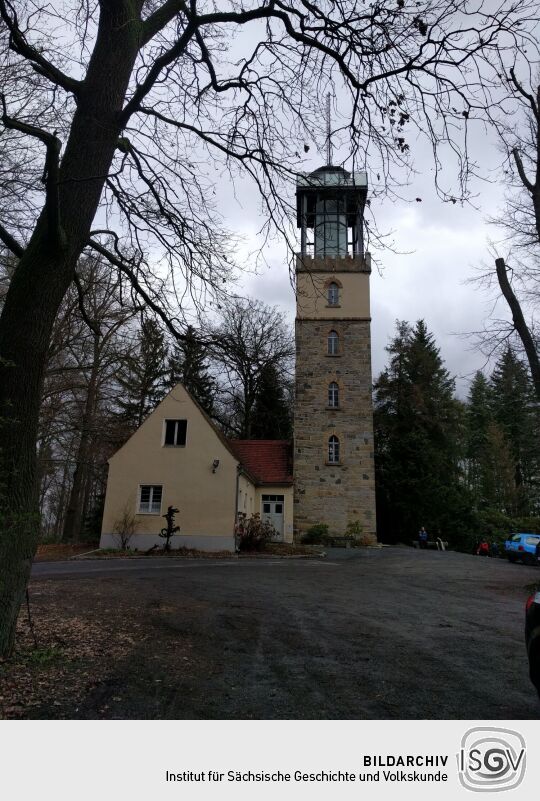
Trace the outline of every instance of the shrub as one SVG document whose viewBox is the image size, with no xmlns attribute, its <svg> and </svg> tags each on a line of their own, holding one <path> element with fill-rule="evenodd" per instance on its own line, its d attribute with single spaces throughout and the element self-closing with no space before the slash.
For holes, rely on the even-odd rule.
<svg viewBox="0 0 540 801">
<path fill-rule="evenodd" d="M 529 533 L 540 534 L 540 517 L 524 517 L 514 519 L 514 531 L 517 531 L 525 533 Z"/>
<path fill-rule="evenodd" d="M 357 520 L 348 522 L 346 529 L 345 536 L 353 538 L 359 541 L 363 532 L 363 527 L 359 520 Z"/>
<path fill-rule="evenodd" d="M 132 512 L 129 504 L 125 505 L 122 512 L 113 525 L 113 536 L 118 546 L 122 550 L 127 550 L 131 539 L 138 527 L 139 523 Z"/>
<path fill-rule="evenodd" d="M 255 513 L 248 519 L 244 518 L 240 520 L 237 528 L 238 544 L 239 551 L 258 551 L 262 549 L 266 542 L 274 538 L 277 534 L 275 527 L 269 522 L 261 519 L 259 514 Z"/>
<path fill-rule="evenodd" d="M 452 539 L 452 544 L 458 549 L 469 553 L 474 552 L 479 541 L 485 538 L 490 543 L 494 542 L 498 544 L 502 552 L 504 548 L 504 542 L 512 532 L 540 533 L 540 517 L 532 517 L 513 518 L 495 509 L 486 509 L 473 514 L 471 521 L 464 530 L 458 531 Z"/>
<path fill-rule="evenodd" d="M 309 528 L 305 534 L 301 538 L 301 544 L 317 544 L 324 543 L 328 538 L 328 525 L 324 524 L 315 524 Z"/>
</svg>

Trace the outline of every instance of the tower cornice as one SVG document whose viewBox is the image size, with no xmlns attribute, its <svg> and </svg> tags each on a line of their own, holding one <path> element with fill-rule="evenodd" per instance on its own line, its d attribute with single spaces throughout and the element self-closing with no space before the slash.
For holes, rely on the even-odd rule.
<svg viewBox="0 0 540 801">
<path fill-rule="evenodd" d="M 357 256 L 346 255 L 341 257 L 331 256 L 315 256 L 296 254 L 296 273 L 326 273 L 330 274 L 345 273 L 371 273 L 371 258 L 369 252 L 363 256 L 355 255 Z"/>
</svg>

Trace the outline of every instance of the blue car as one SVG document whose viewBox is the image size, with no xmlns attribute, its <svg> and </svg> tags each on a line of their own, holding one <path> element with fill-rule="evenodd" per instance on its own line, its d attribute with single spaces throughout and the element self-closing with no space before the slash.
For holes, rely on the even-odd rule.
<svg viewBox="0 0 540 801">
<path fill-rule="evenodd" d="M 521 561 L 525 564 L 538 564 L 537 553 L 537 546 L 540 541 L 540 535 L 528 533 L 513 533 L 505 542 L 505 552 L 507 557 L 510 562 Z"/>
</svg>

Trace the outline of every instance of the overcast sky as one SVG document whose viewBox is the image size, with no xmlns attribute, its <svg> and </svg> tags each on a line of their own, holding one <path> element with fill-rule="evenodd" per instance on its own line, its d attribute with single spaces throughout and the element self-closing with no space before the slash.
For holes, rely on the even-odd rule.
<svg viewBox="0 0 540 801">
<path fill-rule="evenodd" d="M 492 261 L 487 248 L 488 237 L 494 238 L 495 230 L 486 224 L 486 218 L 495 213 L 502 203 L 501 191 L 497 184 L 477 182 L 475 206 L 444 203 L 437 197 L 433 187 L 431 154 L 425 145 L 419 144 L 416 151 L 417 175 L 411 185 L 403 190 L 404 201 L 379 200 L 373 209 L 380 231 L 394 231 L 392 239 L 397 252 L 372 245 L 371 249 L 382 269 L 374 269 L 371 278 L 372 356 L 374 378 L 386 365 L 385 347 L 393 333 L 397 319 L 413 322 L 423 317 L 434 335 L 448 369 L 457 379 L 458 395 L 466 395 L 470 379 L 475 370 L 485 366 L 485 357 L 462 335 L 482 328 L 494 304 L 483 293 L 466 283 L 474 274 L 475 266 Z M 258 273 L 244 276 L 241 285 L 244 293 L 281 308 L 292 324 L 295 313 L 295 298 L 289 279 L 286 247 L 274 242 L 263 251 L 269 266 L 259 268 Z M 230 226 L 246 238 L 246 254 L 257 244 L 257 232 L 261 224 L 261 210 L 254 191 L 248 187 L 228 199 L 226 189 L 220 205 L 227 209 L 226 219 Z M 476 133 L 477 149 L 481 148 L 486 169 L 492 169 L 501 157 L 494 144 L 479 129 Z M 314 154 L 311 168 L 324 164 L 324 157 Z M 499 303 L 498 316 L 508 316 L 504 304 Z M 291 201 L 294 201 L 294 187 L 291 185 Z"/>
</svg>

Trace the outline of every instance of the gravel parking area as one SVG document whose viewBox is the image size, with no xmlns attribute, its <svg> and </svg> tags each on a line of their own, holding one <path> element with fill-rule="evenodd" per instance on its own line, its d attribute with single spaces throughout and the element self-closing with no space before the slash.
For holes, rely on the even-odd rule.
<svg viewBox="0 0 540 801">
<path fill-rule="evenodd" d="M 18 659 L 30 666 L 30 687 L 49 676 L 56 686 L 55 670 L 62 669 L 61 689 L 43 698 L 38 694 L 29 708 L 23 699 L 16 699 L 13 716 L 79 718 L 401 718 L 514 719 L 537 718 L 540 710 L 533 686 L 529 684 L 523 634 L 525 587 L 540 579 L 539 569 L 455 553 L 388 548 L 330 551 L 326 559 L 191 560 L 173 563 L 169 560 L 47 563 L 36 565 L 30 589 L 37 633 L 46 629 L 49 648 L 57 648 L 55 658 L 37 665 L 29 664 L 24 637 Z M 85 639 L 84 631 L 90 632 L 79 660 L 76 642 Z M 4 679 L 15 679 L 15 666 L 4 668 Z M 59 643 L 49 642 L 62 629 Z"/>
</svg>

